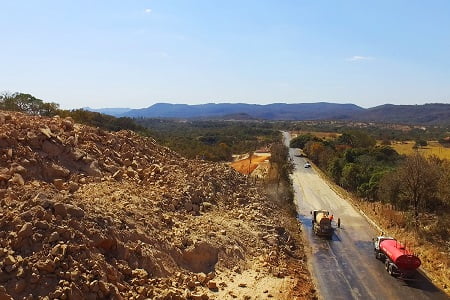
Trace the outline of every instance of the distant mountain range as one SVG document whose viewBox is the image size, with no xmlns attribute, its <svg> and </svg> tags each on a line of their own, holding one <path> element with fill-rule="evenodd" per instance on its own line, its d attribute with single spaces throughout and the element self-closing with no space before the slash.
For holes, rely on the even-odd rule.
<svg viewBox="0 0 450 300">
<path fill-rule="evenodd" d="M 355 115 L 351 118 L 352 120 L 380 122 L 385 123 L 401 123 L 428 124 L 432 125 L 437 124 L 450 124 L 450 104 L 435 104 L 413 105 L 398 105 L 387 104 L 367 109 L 366 109 Z"/>
<path fill-rule="evenodd" d="M 399 105 L 388 104 L 366 109 L 353 104 L 342 104 L 320 102 L 316 103 L 309 103 L 293 104 L 277 103 L 265 105 L 238 103 L 213 103 L 196 105 L 178 104 L 158 103 L 146 108 L 139 109 L 113 108 L 94 109 L 88 108 L 84 109 L 120 117 L 123 116 L 136 118 L 140 117 L 149 118 L 207 119 L 235 119 L 291 120 L 340 120 L 374 122 L 416 124 L 450 124 L 450 104 Z"/>
<path fill-rule="evenodd" d="M 104 108 L 96 109 L 88 107 L 81 108 L 88 111 L 97 112 L 104 114 L 115 116 L 120 116 L 126 113 L 132 109 L 128 108 Z"/>
</svg>

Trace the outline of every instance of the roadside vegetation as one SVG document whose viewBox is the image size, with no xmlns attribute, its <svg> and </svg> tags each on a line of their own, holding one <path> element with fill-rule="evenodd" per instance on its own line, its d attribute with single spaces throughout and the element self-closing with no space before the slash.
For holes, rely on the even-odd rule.
<svg viewBox="0 0 450 300">
<path fill-rule="evenodd" d="M 439 216 L 443 213 L 448 214 L 450 210 L 450 177 L 450 161 L 434 156 L 423 156 L 418 150 L 409 155 L 401 155 L 392 147 L 388 145 L 378 145 L 376 139 L 361 131 L 352 130 L 343 133 L 333 140 L 321 138 L 311 134 L 302 134 L 293 139 L 290 146 L 301 148 L 309 158 L 327 174 L 335 183 L 358 196 L 364 201 L 373 202 L 377 201 L 390 204 L 397 209 L 403 211 L 408 218 L 407 226 L 411 226 L 419 230 L 421 221 L 420 216 L 429 213 Z M 446 228 L 435 232 L 440 240 L 450 238 L 450 234 Z"/>
<path fill-rule="evenodd" d="M 294 192 L 290 175 L 293 170 L 293 165 L 288 158 L 289 150 L 282 142 L 281 140 L 271 146 L 270 168 L 267 180 L 267 185 L 266 187 L 269 194 L 270 194 L 289 211 L 292 216 L 297 216 L 296 209 L 293 199 L 294 199 Z"/>
</svg>

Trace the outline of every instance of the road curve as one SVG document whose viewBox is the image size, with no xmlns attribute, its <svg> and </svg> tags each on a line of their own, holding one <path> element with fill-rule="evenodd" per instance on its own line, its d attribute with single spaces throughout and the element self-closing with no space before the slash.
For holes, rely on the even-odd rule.
<svg viewBox="0 0 450 300">
<path fill-rule="evenodd" d="M 315 172 L 314 168 L 304 168 L 305 158 L 295 156 L 297 149 L 290 149 L 290 156 L 295 166 L 292 176 L 299 218 L 302 222 L 306 239 L 310 242 L 311 248 L 310 260 L 321 299 L 449 299 L 442 291 L 435 287 L 425 275 L 417 271 L 414 281 L 404 281 L 390 276 L 385 270 L 382 262 L 375 259 L 371 239 L 379 234 L 359 212 L 344 199 L 337 195 L 321 177 Z M 320 238 L 314 235 L 312 228 L 310 211 L 314 209 L 327 209 L 334 215 L 334 220 L 341 219 L 341 228 L 336 228 L 331 240 Z M 283 132 L 284 141 L 288 146 L 290 139 L 289 133 Z"/>
</svg>

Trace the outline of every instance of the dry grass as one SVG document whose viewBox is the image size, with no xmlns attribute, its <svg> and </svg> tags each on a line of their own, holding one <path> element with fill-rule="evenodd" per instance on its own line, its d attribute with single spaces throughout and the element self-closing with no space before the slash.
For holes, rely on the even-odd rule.
<svg viewBox="0 0 450 300">
<path fill-rule="evenodd" d="M 410 155 L 417 151 L 422 154 L 426 156 L 436 155 L 438 157 L 442 159 L 450 159 L 450 148 L 445 148 L 439 143 L 435 141 L 429 141 L 427 147 L 421 147 L 417 150 L 413 149 L 415 142 L 413 141 L 409 141 L 405 142 L 392 144 L 392 147 L 400 154 Z"/>
<path fill-rule="evenodd" d="M 330 139 L 334 139 L 341 135 L 342 134 L 331 132 L 320 132 L 302 131 L 297 131 L 292 134 L 297 135 L 301 135 L 310 134 L 314 136 L 319 138 Z"/>
</svg>

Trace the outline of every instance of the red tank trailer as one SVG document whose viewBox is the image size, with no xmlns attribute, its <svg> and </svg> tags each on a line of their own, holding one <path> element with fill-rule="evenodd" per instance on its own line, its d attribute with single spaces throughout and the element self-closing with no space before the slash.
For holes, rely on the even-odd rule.
<svg viewBox="0 0 450 300">
<path fill-rule="evenodd" d="M 410 251 L 402 244 L 393 238 L 391 237 L 380 236 L 374 239 L 374 244 L 375 256 L 376 258 L 384 261 L 386 269 L 390 275 L 395 276 L 399 276 L 407 278 L 411 276 L 414 270 L 420 267 L 421 263 L 420 259 Z"/>
</svg>

